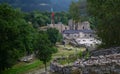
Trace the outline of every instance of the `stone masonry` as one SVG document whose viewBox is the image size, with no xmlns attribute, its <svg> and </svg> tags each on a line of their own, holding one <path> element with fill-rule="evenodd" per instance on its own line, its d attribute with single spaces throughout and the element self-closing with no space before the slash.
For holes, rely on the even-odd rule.
<svg viewBox="0 0 120 74">
<path fill-rule="evenodd" d="M 59 74 L 120 74 L 120 47 L 114 47 L 116 48 L 112 48 L 100 50 L 96 51 L 97 50 L 89 52 L 91 53 L 89 58 L 87 59 L 79 59 L 76 61 L 70 66 L 64 66 L 57 63 L 57 61 L 55 61 L 51 62 L 50 66 L 50 70 L 53 72 L 58 72 Z M 74 71 L 75 69 L 76 71 L 77 72 L 73 73 Z"/>
</svg>

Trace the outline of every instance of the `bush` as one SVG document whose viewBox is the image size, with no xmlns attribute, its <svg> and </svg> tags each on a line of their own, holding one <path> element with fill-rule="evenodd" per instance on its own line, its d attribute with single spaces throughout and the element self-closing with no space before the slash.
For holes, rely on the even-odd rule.
<svg viewBox="0 0 120 74">
<path fill-rule="evenodd" d="M 55 47 L 53 47 L 52 51 L 53 53 L 57 53 L 58 51 L 59 50 Z"/>
<path fill-rule="evenodd" d="M 90 55 L 90 53 L 88 51 L 84 57 L 86 59 L 88 59 Z"/>
<path fill-rule="evenodd" d="M 81 50 L 78 54 L 78 57 L 81 58 L 82 58 L 82 52 Z"/>
</svg>

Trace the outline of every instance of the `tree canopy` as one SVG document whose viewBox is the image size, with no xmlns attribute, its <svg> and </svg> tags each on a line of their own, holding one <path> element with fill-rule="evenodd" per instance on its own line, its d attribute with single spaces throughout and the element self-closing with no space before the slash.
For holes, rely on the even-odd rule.
<svg viewBox="0 0 120 74">
<path fill-rule="evenodd" d="M 72 2 L 70 6 L 70 7 L 69 11 L 72 18 L 75 22 L 76 23 L 78 23 L 80 20 L 80 7 L 79 2 Z"/>
<path fill-rule="evenodd" d="M 102 47 L 110 47 L 119 46 L 120 44 L 120 30 L 119 32 L 120 26 L 120 22 L 119 24 L 120 18 L 120 0 L 86 0 L 88 1 L 88 5 L 89 15 L 90 15 L 96 18 L 97 29 L 97 33 L 98 37 L 102 40 Z"/>
<path fill-rule="evenodd" d="M 46 32 L 40 31 L 39 34 L 37 41 L 37 45 L 36 48 L 37 46 L 36 50 L 37 48 L 36 56 L 37 56 L 39 60 L 43 61 L 43 62 L 45 65 L 45 70 L 47 70 L 46 65 L 47 62 L 51 60 L 53 52 L 54 54 L 56 50 L 57 49 L 53 48 L 53 46 L 48 38 L 48 36 Z"/>
<path fill-rule="evenodd" d="M 35 12 L 27 13 L 26 12 L 25 17 L 26 21 L 31 22 L 35 28 L 45 26 L 48 24 L 51 24 L 51 12 L 45 12 L 33 11 Z M 66 25 L 68 24 L 68 20 L 70 19 L 70 15 L 66 12 L 55 12 L 55 18 L 54 19 L 55 23 L 61 22 Z"/>
<path fill-rule="evenodd" d="M 16 9 L 14 9 L 8 5 L 6 4 L 1 4 L 0 7 L 0 71 L 11 67 L 14 63 L 15 64 L 19 57 L 23 56 L 26 52 L 27 50 L 27 52 L 31 52 L 33 50 L 34 36 L 35 36 L 34 33 L 35 32 L 34 28 L 23 19 L 23 16 L 21 11 Z"/>
<path fill-rule="evenodd" d="M 70 12 L 71 18 L 72 18 L 74 22 L 75 28 L 76 30 L 78 27 L 78 22 L 80 22 L 80 3 L 78 2 L 72 2 L 69 9 L 69 14 Z"/>
<path fill-rule="evenodd" d="M 60 37 L 60 34 L 58 30 L 54 28 L 48 28 L 47 30 L 48 38 L 54 46 L 59 39 Z"/>
</svg>

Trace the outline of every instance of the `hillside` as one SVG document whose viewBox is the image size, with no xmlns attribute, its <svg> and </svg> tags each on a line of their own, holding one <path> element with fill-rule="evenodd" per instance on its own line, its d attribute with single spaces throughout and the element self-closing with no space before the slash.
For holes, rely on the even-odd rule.
<svg viewBox="0 0 120 74">
<path fill-rule="evenodd" d="M 49 0 L 0 0 L 0 3 L 7 3 L 11 5 L 16 8 L 19 8 L 23 11 L 28 11 L 39 10 L 43 11 L 48 10 L 51 8 L 47 5 L 40 5 L 43 3 L 47 4 L 51 4 L 51 1 Z"/>
<path fill-rule="evenodd" d="M 37 10 L 44 11 L 50 11 L 52 6 L 55 12 L 56 11 L 67 11 L 72 0 L 0 0 L 0 3 L 7 3 L 11 5 L 16 8 L 19 8 L 23 11 L 28 11 L 26 12 L 31 11 Z M 73 1 L 77 1 L 79 0 L 75 0 Z"/>
</svg>

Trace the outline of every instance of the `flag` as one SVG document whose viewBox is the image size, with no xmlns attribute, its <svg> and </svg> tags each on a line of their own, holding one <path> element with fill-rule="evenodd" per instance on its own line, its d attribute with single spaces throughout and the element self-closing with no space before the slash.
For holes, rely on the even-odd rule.
<svg viewBox="0 0 120 74">
<path fill-rule="evenodd" d="M 51 18 L 54 19 L 54 12 L 52 7 L 51 10 L 52 14 L 51 12 Z"/>
<path fill-rule="evenodd" d="M 54 19 L 54 12 L 52 12 L 51 17 L 52 15 L 52 19 Z"/>
</svg>

